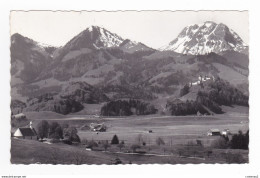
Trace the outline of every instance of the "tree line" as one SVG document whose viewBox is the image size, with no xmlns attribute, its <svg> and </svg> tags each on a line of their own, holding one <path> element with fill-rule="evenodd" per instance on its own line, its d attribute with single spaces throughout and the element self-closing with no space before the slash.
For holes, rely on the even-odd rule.
<svg viewBox="0 0 260 178">
<path fill-rule="evenodd" d="M 42 120 L 37 126 L 37 133 L 39 138 L 41 139 L 46 138 L 57 139 L 63 139 L 64 142 L 69 143 L 76 142 L 80 142 L 80 139 L 78 135 L 77 134 L 77 130 L 75 127 L 71 127 L 67 124 L 65 123 L 61 125 L 57 122 L 53 122 L 49 123 L 45 120 Z"/>
<path fill-rule="evenodd" d="M 197 114 L 197 112 L 200 112 L 202 114 L 209 114 L 207 110 L 204 108 L 202 104 L 196 101 L 190 101 L 188 100 L 185 102 L 180 101 L 176 102 L 177 101 L 170 102 L 168 101 L 166 105 L 166 109 L 167 108 L 171 111 L 171 115 L 177 115 L 175 116 L 186 115 L 190 115 Z"/>
<path fill-rule="evenodd" d="M 220 106 L 223 105 L 230 106 L 235 105 L 248 106 L 248 96 L 244 95 L 241 91 L 231 85 L 227 82 L 219 78 L 218 78 L 214 81 L 208 82 L 206 86 L 202 85 L 201 84 L 202 90 L 198 91 L 197 96 L 195 101 L 191 101 L 187 100 L 186 102 L 179 100 L 172 101 L 168 101 L 166 107 L 170 110 L 172 115 L 190 115 L 195 114 L 199 111 L 200 113 L 205 114 L 205 113 L 209 114 L 206 108 L 215 113 L 219 114 L 223 113 L 223 112 Z M 187 85 L 185 85 L 180 91 L 180 96 L 182 96 L 188 93 L 192 89 Z"/>
<path fill-rule="evenodd" d="M 225 105 L 230 106 L 234 104 L 238 105 L 247 106 L 248 106 L 248 96 L 244 95 L 241 91 L 231 85 L 230 84 L 229 82 L 222 80 L 219 77 L 216 81 L 209 83 L 209 87 L 212 89 L 208 92 L 208 98 L 213 101 L 220 105 Z"/>
<path fill-rule="evenodd" d="M 224 135 L 219 137 L 220 138 L 211 143 L 213 148 L 224 149 L 229 149 L 227 148 L 236 149 L 241 149 L 248 150 L 249 142 L 249 130 L 245 133 L 241 132 L 243 131 L 238 131 L 238 133 L 234 134 L 231 139 L 230 141 L 229 138 L 230 137 Z"/>
<path fill-rule="evenodd" d="M 139 100 L 129 99 L 131 100 L 118 100 L 109 102 L 102 107 L 101 110 L 101 115 L 108 116 L 122 116 L 139 115 L 143 115 L 154 114 L 158 111 L 157 110 L 154 106 L 147 103 L 143 102 Z"/>
</svg>

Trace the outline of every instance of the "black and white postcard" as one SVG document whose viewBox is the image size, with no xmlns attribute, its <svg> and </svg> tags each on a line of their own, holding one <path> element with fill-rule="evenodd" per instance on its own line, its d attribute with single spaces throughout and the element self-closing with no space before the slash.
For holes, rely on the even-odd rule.
<svg viewBox="0 0 260 178">
<path fill-rule="evenodd" d="M 249 66 L 249 26 L 248 11 L 91 11 L 11 11 L 10 14 L 11 110 L 10 122 L 11 126 L 11 164 L 60 164 L 64 165 L 101 164 L 114 165 L 125 164 L 242 164 L 249 163 Z"/>
</svg>

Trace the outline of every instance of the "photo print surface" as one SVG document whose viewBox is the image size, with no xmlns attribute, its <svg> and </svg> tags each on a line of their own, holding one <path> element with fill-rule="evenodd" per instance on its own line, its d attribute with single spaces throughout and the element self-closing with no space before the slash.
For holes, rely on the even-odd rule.
<svg viewBox="0 0 260 178">
<path fill-rule="evenodd" d="M 249 58 L 248 11 L 87 11 L 11 11 L 10 15 L 11 111 L 11 164 L 181 164 L 219 163 L 240 164 L 248 163 L 249 124 L 249 92 L 248 88 Z"/>
</svg>

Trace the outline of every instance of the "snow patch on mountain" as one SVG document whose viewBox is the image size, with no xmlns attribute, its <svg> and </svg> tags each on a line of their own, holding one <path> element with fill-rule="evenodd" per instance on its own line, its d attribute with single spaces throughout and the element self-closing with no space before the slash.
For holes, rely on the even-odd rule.
<svg viewBox="0 0 260 178">
<path fill-rule="evenodd" d="M 125 40 L 121 43 L 119 47 L 120 47 L 120 49 L 126 52 L 131 53 L 138 51 L 152 51 L 153 49 L 148 47 L 142 43 L 134 41 L 132 41 L 128 39 Z"/>
<path fill-rule="evenodd" d="M 203 55 L 212 52 L 218 53 L 229 50 L 233 50 L 239 52 L 244 50 L 248 47 L 239 36 L 234 31 L 230 29 L 225 25 L 221 23 L 217 24 L 213 22 L 208 21 L 202 24 L 190 25 L 184 28 L 175 40 L 171 41 L 168 45 L 162 47 L 158 50 L 165 51 L 174 51 L 179 53 L 197 55 Z"/>
<path fill-rule="evenodd" d="M 103 28 L 99 28 L 100 34 L 101 32 L 100 40 L 104 45 L 106 47 L 115 47 L 120 45 L 123 41 L 123 39 L 117 35 L 110 32 Z"/>
</svg>

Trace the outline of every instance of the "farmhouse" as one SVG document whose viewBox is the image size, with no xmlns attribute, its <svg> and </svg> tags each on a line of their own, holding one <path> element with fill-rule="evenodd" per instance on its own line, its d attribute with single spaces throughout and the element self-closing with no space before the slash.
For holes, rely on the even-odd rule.
<svg viewBox="0 0 260 178">
<path fill-rule="evenodd" d="M 207 133 L 208 136 L 217 136 L 221 135 L 221 133 L 219 129 L 210 129 Z"/>
<path fill-rule="evenodd" d="M 229 129 L 225 129 L 220 133 L 225 136 L 231 135 L 231 133 Z"/>
<path fill-rule="evenodd" d="M 91 123 L 90 125 L 90 129 L 93 131 L 105 132 L 106 130 L 106 125 L 103 123 L 99 124 L 95 123 Z"/>
<path fill-rule="evenodd" d="M 25 119 L 26 118 L 25 114 L 21 113 L 14 115 L 11 116 L 11 119 Z"/>
<path fill-rule="evenodd" d="M 27 127 L 19 128 L 15 131 L 13 136 L 17 138 L 26 139 L 37 140 L 38 136 L 37 138 L 37 134 L 34 128 L 32 128 L 32 122 L 30 122 L 30 127 Z"/>
<path fill-rule="evenodd" d="M 28 128 L 19 128 L 15 131 L 14 136 L 14 137 L 18 138 L 27 139 L 37 140 L 37 135 L 34 129 Z"/>
</svg>

